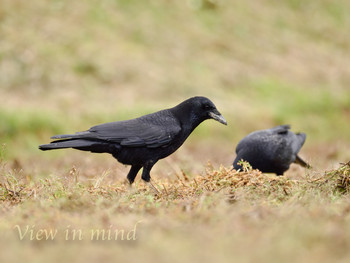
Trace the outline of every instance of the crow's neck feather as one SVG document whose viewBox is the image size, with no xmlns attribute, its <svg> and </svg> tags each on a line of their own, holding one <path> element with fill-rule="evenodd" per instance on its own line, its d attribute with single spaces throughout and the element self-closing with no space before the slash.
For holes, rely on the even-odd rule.
<svg viewBox="0 0 350 263">
<path fill-rule="evenodd" d="M 171 109 L 171 110 L 174 115 L 180 122 L 183 129 L 191 133 L 199 124 L 205 120 L 205 118 L 203 118 L 198 114 L 190 103 L 186 103 L 186 101 L 182 103 Z"/>
</svg>

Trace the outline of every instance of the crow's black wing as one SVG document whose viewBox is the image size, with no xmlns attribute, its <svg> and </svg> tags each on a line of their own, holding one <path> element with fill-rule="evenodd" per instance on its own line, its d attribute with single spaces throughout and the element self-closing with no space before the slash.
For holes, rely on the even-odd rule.
<svg viewBox="0 0 350 263">
<path fill-rule="evenodd" d="M 281 126 L 277 126 L 267 130 L 268 131 L 269 131 L 274 134 L 288 134 L 288 130 L 290 130 L 290 125 L 279 125 Z"/>
<path fill-rule="evenodd" d="M 112 122 L 95 126 L 91 128 L 82 136 L 111 142 L 120 143 L 120 145 L 128 147 L 137 147 L 144 146 L 151 148 L 164 147 L 171 143 L 174 139 L 181 131 L 181 127 L 179 122 L 172 114 L 166 111 L 159 112 L 143 116 L 139 118 L 125 121 Z"/>
<path fill-rule="evenodd" d="M 236 148 L 236 154 L 242 150 L 247 149 L 255 150 L 254 149 L 270 147 L 269 148 L 277 149 L 281 141 L 288 137 L 289 133 L 290 125 L 281 125 L 268 129 L 255 131 L 249 134 L 241 140 L 238 144 Z"/>
</svg>

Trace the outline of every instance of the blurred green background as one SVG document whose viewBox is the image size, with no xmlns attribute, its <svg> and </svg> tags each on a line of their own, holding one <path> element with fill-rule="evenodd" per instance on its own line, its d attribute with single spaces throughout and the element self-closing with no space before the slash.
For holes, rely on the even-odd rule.
<svg viewBox="0 0 350 263">
<path fill-rule="evenodd" d="M 346 0 L 317 0 L 303 1 L 299 0 L 227 1 L 222 0 L 152 1 L 118 0 L 88 0 L 84 1 L 38 0 L 29 1 L 11 0 L 1 0 L 0 19 L 0 142 L 6 144 L 7 159 L 44 157 L 37 149 L 37 144 L 46 143 L 53 134 L 84 130 L 98 123 L 131 118 L 175 105 L 191 96 L 202 95 L 209 97 L 228 120 L 229 126 L 225 128 L 211 121 L 202 124 L 184 147 L 190 149 L 208 147 L 217 157 L 216 163 L 230 164 L 234 157 L 234 149 L 238 141 L 249 132 L 282 124 L 291 124 L 293 130 L 306 132 L 308 136 L 305 149 L 313 160 L 326 156 L 339 156 L 334 161 L 349 158 L 349 154 L 339 148 L 349 145 L 350 131 L 350 3 Z"/>
</svg>

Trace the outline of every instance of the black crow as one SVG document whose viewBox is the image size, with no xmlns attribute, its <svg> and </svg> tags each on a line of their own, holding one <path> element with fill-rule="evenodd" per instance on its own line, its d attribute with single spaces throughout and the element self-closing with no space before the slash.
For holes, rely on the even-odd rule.
<svg viewBox="0 0 350 263">
<path fill-rule="evenodd" d="M 294 133 L 289 130 L 291 126 L 287 125 L 282 125 L 269 129 L 256 131 L 249 134 L 239 142 L 236 148 L 236 153 L 237 155 L 233 163 L 233 167 L 237 170 L 243 168 L 237 163 L 242 159 L 251 165 L 253 169 L 257 169 L 265 173 L 274 173 L 278 175 L 283 175 L 284 172 L 289 169 L 290 164 L 294 162 L 304 167 L 311 167 L 297 155 L 304 143 L 306 138 L 306 133 Z"/>
<path fill-rule="evenodd" d="M 142 178 L 145 182 L 150 182 L 150 171 L 157 161 L 168 156 L 174 152 L 180 147 L 195 128 L 202 122 L 207 119 L 213 119 L 223 124 L 228 125 L 225 119 L 219 112 L 214 105 L 208 98 L 202 97 L 193 97 L 172 108 L 163 110 L 134 119 L 107 123 L 91 127 L 89 130 L 72 134 L 58 135 L 51 137 L 54 141 L 49 144 L 40 145 L 38 149 L 47 150 L 66 148 L 70 148 L 97 153 L 109 153 L 120 162 L 132 166 L 127 176 L 128 181 L 132 184 L 139 170 L 143 167 Z"/>
</svg>

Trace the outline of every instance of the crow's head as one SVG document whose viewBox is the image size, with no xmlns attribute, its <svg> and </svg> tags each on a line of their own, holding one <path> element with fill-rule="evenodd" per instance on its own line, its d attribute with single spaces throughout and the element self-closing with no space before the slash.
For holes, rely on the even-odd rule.
<svg viewBox="0 0 350 263">
<path fill-rule="evenodd" d="M 199 97 L 193 97 L 188 100 L 191 104 L 192 108 L 192 112 L 196 117 L 202 121 L 208 119 L 213 119 L 225 125 L 227 125 L 227 121 L 225 119 L 217 109 L 215 105 L 214 105 L 212 101 L 205 97 L 201 97 L 197 96 Z"/>
</svg>

